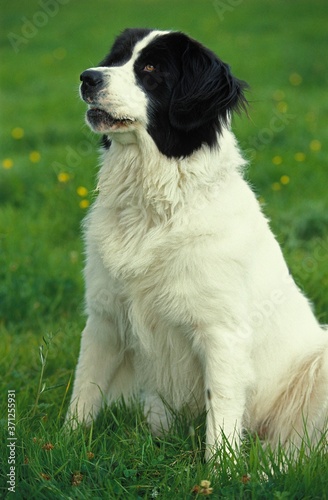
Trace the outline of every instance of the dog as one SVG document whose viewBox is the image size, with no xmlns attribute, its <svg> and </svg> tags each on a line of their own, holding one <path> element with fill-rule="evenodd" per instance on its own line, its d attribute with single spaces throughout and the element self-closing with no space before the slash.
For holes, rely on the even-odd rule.
<svg viewBox="0 0 328 500">
<path fill-rule="evenodd" d="M 87 322 L 83 332 L 73 391 L 67 418 L 71 425 L 88 424 L 96 417 L 104 401 L 110 404 L 122 398 L 128 402 L 140 397 L 151 429 L 156 435 L 168 431 L 172 424 L 172 413 L 188 408 L 189 415 L 206 414 L 206 459 L 213 457 L 225 439 L 237 450 L 244 429 L 257 433 L 273 447 L 280 445 L 290 449 L 299 447 L 305 435 L 316 443 L 324 429 L 328 411 L 328 328 L 319 325 L 308 302 L 291 277 L 279 246 L 253 192 L 243 177 L 245 163 L 230 127 L 232 114 L 246 109 L 246 83 L 233 76 L 228 65 L 200 43 L 180 32 L 128 28 L 118 36 L 109 53 L 97 67 L 89 68 L 81 74 L 80 96 L 88 106 L 86 121 L 93 131 L 102 135 L 102 164 L 98 179 L 98 195 L 85 221 L 86 264 L 85 269 Z"/>
</svg>

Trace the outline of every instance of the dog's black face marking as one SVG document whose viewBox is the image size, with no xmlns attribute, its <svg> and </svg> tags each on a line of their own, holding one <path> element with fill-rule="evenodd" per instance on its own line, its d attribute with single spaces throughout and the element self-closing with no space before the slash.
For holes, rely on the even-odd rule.
<svg viewBox="0 0 328 500">
<path fill-rule="evenodd" d="M 144 90 L 149 98 L 149 122 L 148 131 L 160 151 L 168 157 L 188 156 L 201 147 L 203 143 L 213 146 L 217 141 L 217 132 L 221 132 L 222 126 L 226 124 L 232 112 L 246 107 L 246 100 L 243 92 L 247 84 L 233 77 L 228 66 L 224 63 L 213 53 L 194 40 L 181 33 L 170 33 L 155 39 L 146 47 L 142 51 L 134 66 L 138 83 Z M 150 64 L 154 69 L 146 74 L 144 70 L 146 64 Z"/>
</svg>

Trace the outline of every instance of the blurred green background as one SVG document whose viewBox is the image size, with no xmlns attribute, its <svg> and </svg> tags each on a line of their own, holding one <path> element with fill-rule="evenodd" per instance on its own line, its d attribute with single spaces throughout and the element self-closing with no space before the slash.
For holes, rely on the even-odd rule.
<svg viewBox="0 0 328 500">
<path fill-rule="evenodd" d="M 327 154 L 328 130 L 327 5 L 324 0 L 218 1 L 183 0 L 92 0 L 3 0 L 1 4 L 1 120 L 0 195 L 0 330 L 6 340 L 2 347 L 15 366 L 25 356 L 24 347 L 37 345 L 45 332 L 56 333 L 72 346 L 61 363 L 72 369 L 77 354 L 79 333 L 83 323 L 83 255 L 80 223 L 93 199 L 98 160 L 98 139 L 84 124 L 85 106 L 78 97 L 79 74 L 102 59 L 117 34 L 126 27 L 150 27 L 185 31 L 208 46 L 231 65 L 234 75 L 249 82 L 249 118 L 245 115 L 234 119 L 233 128 L 250 164 L 246 176 L 258 195 L 298 283 L 314 302 L 319 320 L 328 322 L 328 245 Z"/>
</svg>

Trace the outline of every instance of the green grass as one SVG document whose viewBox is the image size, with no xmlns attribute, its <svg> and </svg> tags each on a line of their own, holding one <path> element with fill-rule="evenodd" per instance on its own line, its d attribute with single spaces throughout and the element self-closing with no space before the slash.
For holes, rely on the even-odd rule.
<svg viewBox="0 0 328 500">
<path fill-rule="evenodd" d="M 77 89 L 80 71 L 99 62 L 117 33 L 126 26 L 144 26 L 184 30 L 205 43 L 231 64 L 234 74 L 250 83 L 250 117 L 236 117 L 233 128 L 251 163 L 246 175 L 261 200 L 298 284 L 313 301 L 318 319 L 328 324 L 328 217 L 326 147 L 328 136 L 327 67 L 324 63 L 326 51 L 326 4 L 322 0 L 287 2 L 283 0 L 235 2 L 140 0 L 102 1 L 72 0 L 65 2 L 3 1 L 1 12 L 1 47 L 0 186 L 0 365 L 1 411 L 0 496 L 6 497 L 8 465 L 7 390 L 16 390 L 16 492 L 12 498 L 154 498 L 183 499 L 197 496 L 194 486 L 210 479 L 214 498 L 279 499 L 328 498 L 328 461 L 322 443 L 308 456 L 303 449 L 296 463 L 292 462 L 280 452 L 274 457 L 253 437 L 246 438 L 242 453 L 231 462 L 223 449 L 216 467 L 203 461 L 203 427 L 201 421 L 191 422 L 193 433 L 181 415 L 172 434 L 162 439 L 152 439 L 139 407 L 128 409 L 121 405 L 106 409 L 91 429 L 68 435 L 62 431 L 63 418 L 67 407 L 73 370 L 78 356 L 80 331 L 83 327 L 83 250 L 79 226 L 93 198 L 98 159 L 97 140 L 83 123 L 85 107 L 78 99 Z"/>
</svg>

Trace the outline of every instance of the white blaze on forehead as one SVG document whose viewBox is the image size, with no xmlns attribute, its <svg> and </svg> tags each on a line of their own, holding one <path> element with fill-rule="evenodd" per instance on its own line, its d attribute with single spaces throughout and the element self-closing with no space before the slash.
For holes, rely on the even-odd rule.
<svg viewBox="0 0 328 500">
<path fill-rule="evenodd" d="M 130 60 L 134 63 L 135 61 L 138 57 L 143 49 L 152 41 L 156 38 L 160 36 L 165 35 L 170 33 L 170 31 L 162 31 L 156 30 L 158 31 L 153 31 L 150 33 L 144 38 L 138 42 L 136 44 L 133 51 L 132 56 Z"/>
</svg>

